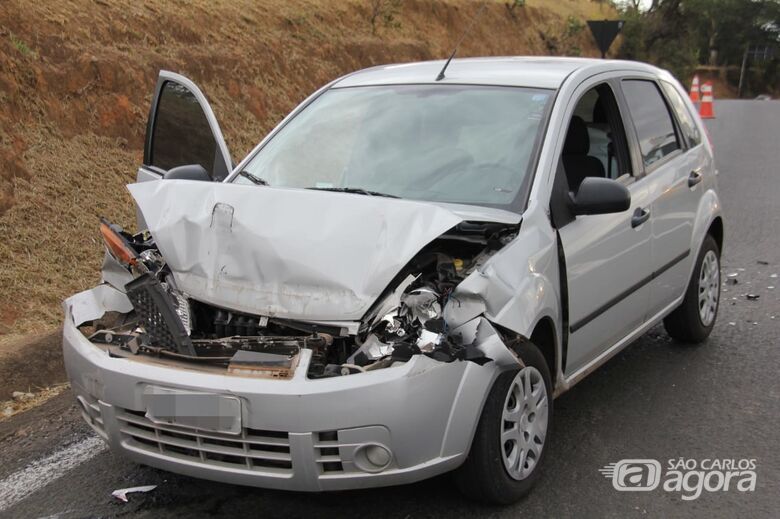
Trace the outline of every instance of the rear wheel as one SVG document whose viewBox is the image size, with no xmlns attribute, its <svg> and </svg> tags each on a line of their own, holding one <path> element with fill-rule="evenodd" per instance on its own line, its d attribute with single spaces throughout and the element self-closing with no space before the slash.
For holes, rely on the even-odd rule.
<svg viewBox="0 0 780 519">
<path fill-rule="evenodd" d="M 707 235 L 704 240 L 688 287 L 683 302 L 677 309 L 664 319 L 664 326 L 670 336 L 679 341 L 686 343 L 700 343 L 708 337 L 714 326 L 719 305 L 720 287 L 720 251 L 716 241 L 711 235 Z"/>
<path fill-rule="evenodd" d="M 536 346 L 528 341 L 518 347 L 518 353 L 525 367 L 503 373 L 496 380 L 487 398 L 468 458 L 455 474 L 456 481 L 461 492 L 471 498 L 495 504 L 510 504 L 524 496 L 533 486 L 539 477 L 552 416 L 552 392 L 550 372 L 543 356 Z"/>
</svg>

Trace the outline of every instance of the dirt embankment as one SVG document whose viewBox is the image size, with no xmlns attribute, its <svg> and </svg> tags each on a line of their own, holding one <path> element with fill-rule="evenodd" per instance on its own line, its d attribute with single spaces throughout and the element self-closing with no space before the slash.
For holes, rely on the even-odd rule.
<svg viewBox="0 0 780 519">
<path fill-rule="evenodd" d="M 0 421 L 5 415 L 5 407 L 2 401 L 10 401 L 14 392 L 35 393 L 54 384 L 65 382 L 66 376 L 62 359 L 61 336 L 58 330 L 39 334 L 29 335 L 0 345 Z"/>
<path fill-rule="evenodd" d="M 376 64 L 445 57 L 480 5 L 466 0 L 266 0 L 138 2 L 130 0 L 62 0 L 58 2 L 0 1 L 0 288 L 0 346 L 22 335 L 57 326 L 61 298 L 96 282 L 102 249 L 95 230 L 98 215 L 133 226 L 134 212 L 124 185 L 133 180 L 140 157 L 147 112 L 158 69 L 171 69 L 195 79 L 211 101 L 234 157 L 240 158 L 297 103 L 322 84 L 352 70 Z M 459 55 L 573 54 L 597 55 L 583 20 L 611 16 L 609 8 L 588 0 L 528 1 L 524 7 L 508 8 L 512 2 L 491 1 L 471 36 L 463 42 Z"/>
</svg>

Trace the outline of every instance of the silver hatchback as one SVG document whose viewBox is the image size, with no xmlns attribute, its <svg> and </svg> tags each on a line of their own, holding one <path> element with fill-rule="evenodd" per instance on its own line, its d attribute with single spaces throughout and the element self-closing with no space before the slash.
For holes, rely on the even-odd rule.
<svg viewBox="0 0 780 519">
<path fill-rule="evenodd" d="M 183 76 L 161 71 L 150 113 L 143 163 L 130 190 L 138 206 L 140 232 L 133 234 L 106 220 L 99 226 L 107 248 L 102 284 L 65 300 L 64 347 L 66 368 L 86 420 L 114 450 L 142 463 L 197 477 L 263 487 L 305 491 L 337 490 L 409 483 L 451 470 L 464 493 L 489 502 L 510 503 L 525 494 L 540 476 L 556 398 L 660 320 L 677 341 L 703 342 L 713 328 L 718 308 L 723 227 L 712 150 L 698 116 L 679 84 L 666 72 L 642 63 L 564 58 L 455 59 L 441 77 L 442 61 L 382 66 L 347 75 L 318 90 L 287 117 L 235 167 L 213 114 L 202 92 Z"/>
</svg>

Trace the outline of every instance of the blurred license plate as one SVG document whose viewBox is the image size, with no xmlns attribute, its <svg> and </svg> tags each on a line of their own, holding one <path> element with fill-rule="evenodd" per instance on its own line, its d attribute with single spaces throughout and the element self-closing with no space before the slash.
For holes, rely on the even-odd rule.
<svg viewBox="0 0 780 519">
<path fill-rule="evenodd" d="M 146 417 L 155 423 L 173 425 L 206 431 L 230 434 L 241 434 L 241 401 L 236 397 L 195 391 L 177 390 L 153 386 L 147 386 L 144 391 L 146 410 Z"/>
</svg>

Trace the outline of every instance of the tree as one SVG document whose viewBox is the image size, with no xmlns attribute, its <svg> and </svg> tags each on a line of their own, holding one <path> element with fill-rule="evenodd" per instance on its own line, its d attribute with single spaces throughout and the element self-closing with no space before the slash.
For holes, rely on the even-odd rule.
<svg viewBox="0 0 780 519">
<path fill-rule="evenodd" d="M 627 22 L 623 30 L 623 44 L 620 50 L 620 57 L 651 62 L 669 69 L 679 77 L 687 80 L 696 66 L 701 64 L 718 65 L 736 65 L 740 63 L 748 45 L 765 45 L 777 48 L 780 41 L 780 0 L 653 0 L 647 9 L 643 9 L 644 3 L 639 0 L 625 0 L 619 6 L 622 16 Z"/>
<path fill-rule="evenodd" d="M 700 62 L 715 66 L 740 63 L 746 46 L 751 43 L 755 45 L 763 44 L 769 45 L 778 43 L 777 23 L 780 18 L 780 3 L 776 0 L 687 0 L 684 4 L 683 14 L 690 18 L 699 37 L 699 49 L 703 59 Z"/>
</svg>

